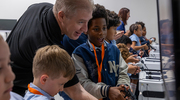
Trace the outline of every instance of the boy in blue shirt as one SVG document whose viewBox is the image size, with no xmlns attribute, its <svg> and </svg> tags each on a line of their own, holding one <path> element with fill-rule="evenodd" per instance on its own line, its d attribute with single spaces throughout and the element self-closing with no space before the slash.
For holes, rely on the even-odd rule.
<svg viewBox="0 0 180 100">
<path fill-rule="evenodd" d="M 116 46 L 116 41 L 114 40 L 115 36 L 115 34 L 117 34 L 116 30 L 118 26 L 120 23 L 118 15 L 114 12 L 112 11 L 106 10 L 108 15 L 108 20 L 109 18 L 107 28 L 107 35 L 105 39 L 106 42 L 109 43 L 110 43 Z"/>
<path fill-rule="evenodd" d="M 38 50 L 33 60 L 33 73 L 34 79 L 32 84 L 31 82 L 28 86 L 28 91 L 24 97 L 25 100 L 54 100 L 54 97 L 58 92 L 63 91 L 64 84 L 70 80 L 71 79 L 72 79 L 75 73 L 75 68 L 73 64 L 73 62 L 71 58 L 67 52 L 56 45 L 51 45 L 53 46 L 46 46 L 39 49 Z"/>
<path fill-rule="evenodd" d="M 99 99 L 107 100 L 111 99 L 112 100 L 116 98 L 119 98 L 116 100 L 124 100 L 124 96 L 123 92 L 120 91 L 124 89 L 124 84 L 126 84 L 130 87 L 130 80 L 127 74 L 128 67 L 126 63 L 122 57 L 121 56 L 119 49 L 115 46 L 111 44 L 109 44 L 104 41 L 106 37 L 107 33 L 107 24 L 108 20 L 106 11 L 104 7 L 97 4 L 95 9 L 93 13 L 93 17 L 88 23 L 88 30 L 87 32 L 88 38 L 87 42 L 77 47 L 73 52 L 72 57 L 74 61 L 76 69 L 76 73 L 82 85 L 86 90 L 87 91 L 94 96 Z"/>
</svg>

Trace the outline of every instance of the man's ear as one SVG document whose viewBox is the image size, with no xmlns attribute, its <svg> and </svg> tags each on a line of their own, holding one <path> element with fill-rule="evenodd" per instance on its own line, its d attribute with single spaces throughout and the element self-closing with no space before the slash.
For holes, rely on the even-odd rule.
<svg viewBox="0 0 180 100">
<path fill-rule="evenodd" d="M 65 13 L 63 11 L 59 11 L 58 14 L 58 18 L 60 22 L 62 22 L 65 16 Z"/>
<path fill-rule="evenodd" d="M 43 86 L 44 85 L 49 77 L 48 75 L 44 74 L 42 76 L 41 74 L 40 81 Z"/>
</svg>

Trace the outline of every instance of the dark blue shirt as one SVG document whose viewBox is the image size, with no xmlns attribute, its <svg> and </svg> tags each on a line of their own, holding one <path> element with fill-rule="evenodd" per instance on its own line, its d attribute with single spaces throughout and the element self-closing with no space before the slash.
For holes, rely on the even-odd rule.
<svg viewBox="0 0 180 100">
<path fill-rule="evenodd" d="M 150 41 L 149 40 L 145 40 L 147 39 L 143 36 L 139 37 L 139 38 L 141 42 L 141 45 L 143 45 L 147 43 L 148 47 L 150 45 Z M 149 50 L 145 50 L 144 53 L 145 54 L 141 57 L 148 57 L 149 56 L 148 51 Z"/>
<path fill-rule="evenodd" d="M 140 37 L 139 38 L 141 42 L 141 45 L 143 45 L 147 43 L 148 46 L 150 44 L 149 40 L 146 40 L 144 36 L 142 36 Z"/>
</svg>

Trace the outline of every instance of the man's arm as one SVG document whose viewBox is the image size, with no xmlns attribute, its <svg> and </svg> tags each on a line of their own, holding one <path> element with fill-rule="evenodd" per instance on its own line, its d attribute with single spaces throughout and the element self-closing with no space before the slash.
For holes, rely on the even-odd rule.
<svg viewBox="0 0 180 100">
<path fill-rule="evenodd" d="M 64 88 L 65 93 L 68 94 L 69 97 L 74 100 L 97 100 L 97 98 L 96 98 L 90 94 L 83 88 L 79 82 L 78 83 L 72 86 Z"/>
</svg>

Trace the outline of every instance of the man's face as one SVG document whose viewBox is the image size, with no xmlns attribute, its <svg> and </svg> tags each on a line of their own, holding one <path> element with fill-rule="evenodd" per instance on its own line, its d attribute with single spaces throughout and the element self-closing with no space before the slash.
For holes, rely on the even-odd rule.
<svg viewBox="0 0 180 100">
<path fill-rule="evenodd" d="M 78 39 L 81 34 L 81 33 L 86 32 L 87 32 L 88 27 L 87 29 L 88 22 L 92 17 L 92 11 L 84 10 L 78 9 L 80 10 L 76 10 L 75 14 L 69 17 L 68 17 L 64 15 L 64 18 L 62 18 L 62 25 L 61 29 L 62 33 L 67 35 L 69 38 L 74 40 Z"/>
</svg>

